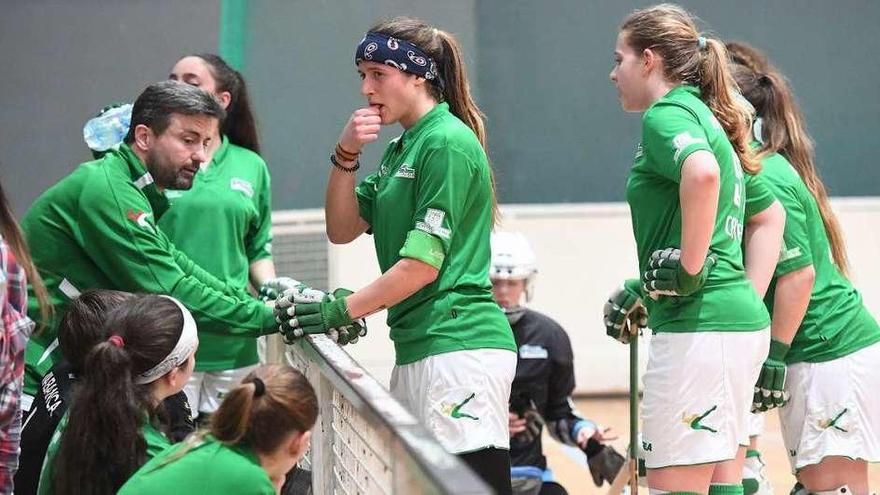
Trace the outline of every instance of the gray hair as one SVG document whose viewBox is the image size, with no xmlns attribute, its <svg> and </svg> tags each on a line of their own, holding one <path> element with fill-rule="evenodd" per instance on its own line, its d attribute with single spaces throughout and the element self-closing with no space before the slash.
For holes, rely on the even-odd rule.
<svg viewBox="0 0 880 495">
<path fill-rule="evenodd" d="M 171 114 L 194 115 L 202 115 L 217 118 L 222 123 L 225 117 L 225 111 L 213 95 L 196 87 L 176 81 L 167 80 L 152 84 L 145 89 L 138 97 L 133 106 L 129 130 L 124 142 L 130 145 L 134 139 L 134 131 L 137 126 L 143 124 L 150 128 L 155 134 L 162 134 L 168 126 Z"/>
</svg>

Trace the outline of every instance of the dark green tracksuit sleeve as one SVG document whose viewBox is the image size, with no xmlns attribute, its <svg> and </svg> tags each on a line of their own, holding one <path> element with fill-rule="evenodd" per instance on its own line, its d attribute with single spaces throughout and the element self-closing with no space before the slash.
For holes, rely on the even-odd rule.
<svg viewBox="0 0 880 495">
<path fill-rule="evenodd" d="M 84 189 L 78 221 L 82 238 L 80 242 L 91 258 L 119 289 L 135 292 L 166 294 L 177 298 L 192 312 L 201 330 L 257 336 L 272 333 L 276 327 L 272 310 L 254 298 L 232 291 L 224 291 L 226 285 L 197 266 L 175 247 L 156 225 L 149 202 L 135 186 L 108 189 L 96 183 Z"/>
</svg>

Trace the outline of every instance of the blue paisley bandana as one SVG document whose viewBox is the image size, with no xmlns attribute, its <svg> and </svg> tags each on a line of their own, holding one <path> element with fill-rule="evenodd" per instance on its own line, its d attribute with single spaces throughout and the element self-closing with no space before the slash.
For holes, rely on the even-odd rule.
<svg viewBox="0 0 880 495">
<path fill-rule="evenodd" d="M 400 70 L 415 75 L 442 86 L 435 61 L 417 46 L 407 41 L 372 32 L 368 32 L 356 49 L 355 64 L 366 61 L 381 63 L 395 67 Z"/>
</svg>

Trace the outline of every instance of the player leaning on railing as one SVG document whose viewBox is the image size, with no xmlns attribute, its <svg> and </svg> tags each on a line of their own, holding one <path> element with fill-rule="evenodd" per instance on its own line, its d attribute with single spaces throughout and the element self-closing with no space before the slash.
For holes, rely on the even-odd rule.
<svg viewBox="0 0 880 495">
<path fill-rule="evenodd" d="M 289 334 L 322 333 L 386 308 L 396 352 L 396 364 L 391 381 L 391 393 L 413 412 L 449 452 L 458 454 L 499 493 L 510 493 L 508 417 L 508 399 L 516 365 L 515 347 L 509 324 L 492 297 L 488 273 L 490 254 L 489 236 L 494 223 L 495 201 L 492 173 L 487 160 L 482 114 L 471 97 L 459 44 L 451 34 L 410 18 L 400 18 L 374 25 L 357 47 L 355 58 L 367 106 L 355 111 L 345 126 L 333 153 L 326 203 L 327 234 L 332 243 L 349 243 L 367 231 L 373 234 L 382 276 L 356 293 L 339 290 L 319 304 L 300 304 L 294 295 L 292 308 L 284 296 L 278 303 L 283 330 Z M 400 123 L 405 132 L 388 145 L 376 171 L 357 184 L 358 157 L 364 145 L 377 139 L 380 126 Z"/>
</svg>

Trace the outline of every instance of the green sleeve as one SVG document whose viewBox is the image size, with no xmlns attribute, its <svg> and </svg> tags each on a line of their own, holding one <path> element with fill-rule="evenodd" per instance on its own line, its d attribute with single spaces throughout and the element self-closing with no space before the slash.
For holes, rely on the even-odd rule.
<svg viewBox="0 0 880 495">
<path fill-rule="evenodd" d="M 372 216 L 374 203 L 379 177 L 377 173 L 368 175 L 356 188 L 355 191 L 359 207 L 360 217 L 369 224 L 372 225 Z"/>
<path fill-rule="evenodd" d="M 687 157 L 694 152 L 701 150 L 712 151 L 704 130 L 696 116 L 688 108 L 669 102 L 659 102 L 646 112 L 643 119 L 642 136 L 642 146 L 648 162 L 655 172 L 664 177 L 677 183 L 681 182 L 681 167 Z"/>
<path fill-rule="evenodd" d="M 181 259 L 182 253 L 176 254 L 172 243 L 156 225 L 148 201 L 134 186 L 113 188 L 96 183 L 85 189 L 80 204 L 83 208 L 78 216 L 82 246 L 94 263 L 120 290 L 171 295 L 181 301 L 193 314 L 201 330 L 257 336 L 274 332 L 275 325 L 272 310 L 256 299 L 234 297 L 217 289 L 226 285 L 203 271 L 193 277 L 194 263 L 189 274 L 178 264 L 177 259 Z"/>
<path fill-rule="evenodd" d="M 810 245 L 809 230 L 807 224 L 807 213 L 806 206 L 793 187 L 783 185 L 774 189 L 776 195 L 784 207 L 786 214 L 785 226 L 783 233 L 783 243 L 774 276 L 779 277 L 812 264 L 813 256 Z"/>
<path fill-rule="evenodd" d="M 258 213 L 258 218 L 248 234 L 246 242 L 246 251 L 247 257 L 250 263 L 263 259 L 271 258 L 272 228 L 271 189 L 271 179 L 267 168 L 264 163 L 260 162 L 262 169 L 262 185 L 256 195 L 256 205 Z"/>
<path fill-rule="evenodd" d="M 452 241 L 462 220 L 462 215 L 469 198 L 469 191 L 478 178 L 472 161 L 465 152 L 448 145 L 427 150 L 417 170 L 417 192 L 416 207 L 413 219 L 413 229 L 408 233 L 406 241 L 399 254 L 403 257 L 418 259 L 438 269 L 442 266 L 445 257 L 449 254 Z"/>
<path fill-rule="evenodd" d="M 747 219 L 765 210 L 771 206 L 776 198 L 761 176 L 745 174 L 746 201 L 745 206 L 745 218 Z"/>
</svg>

